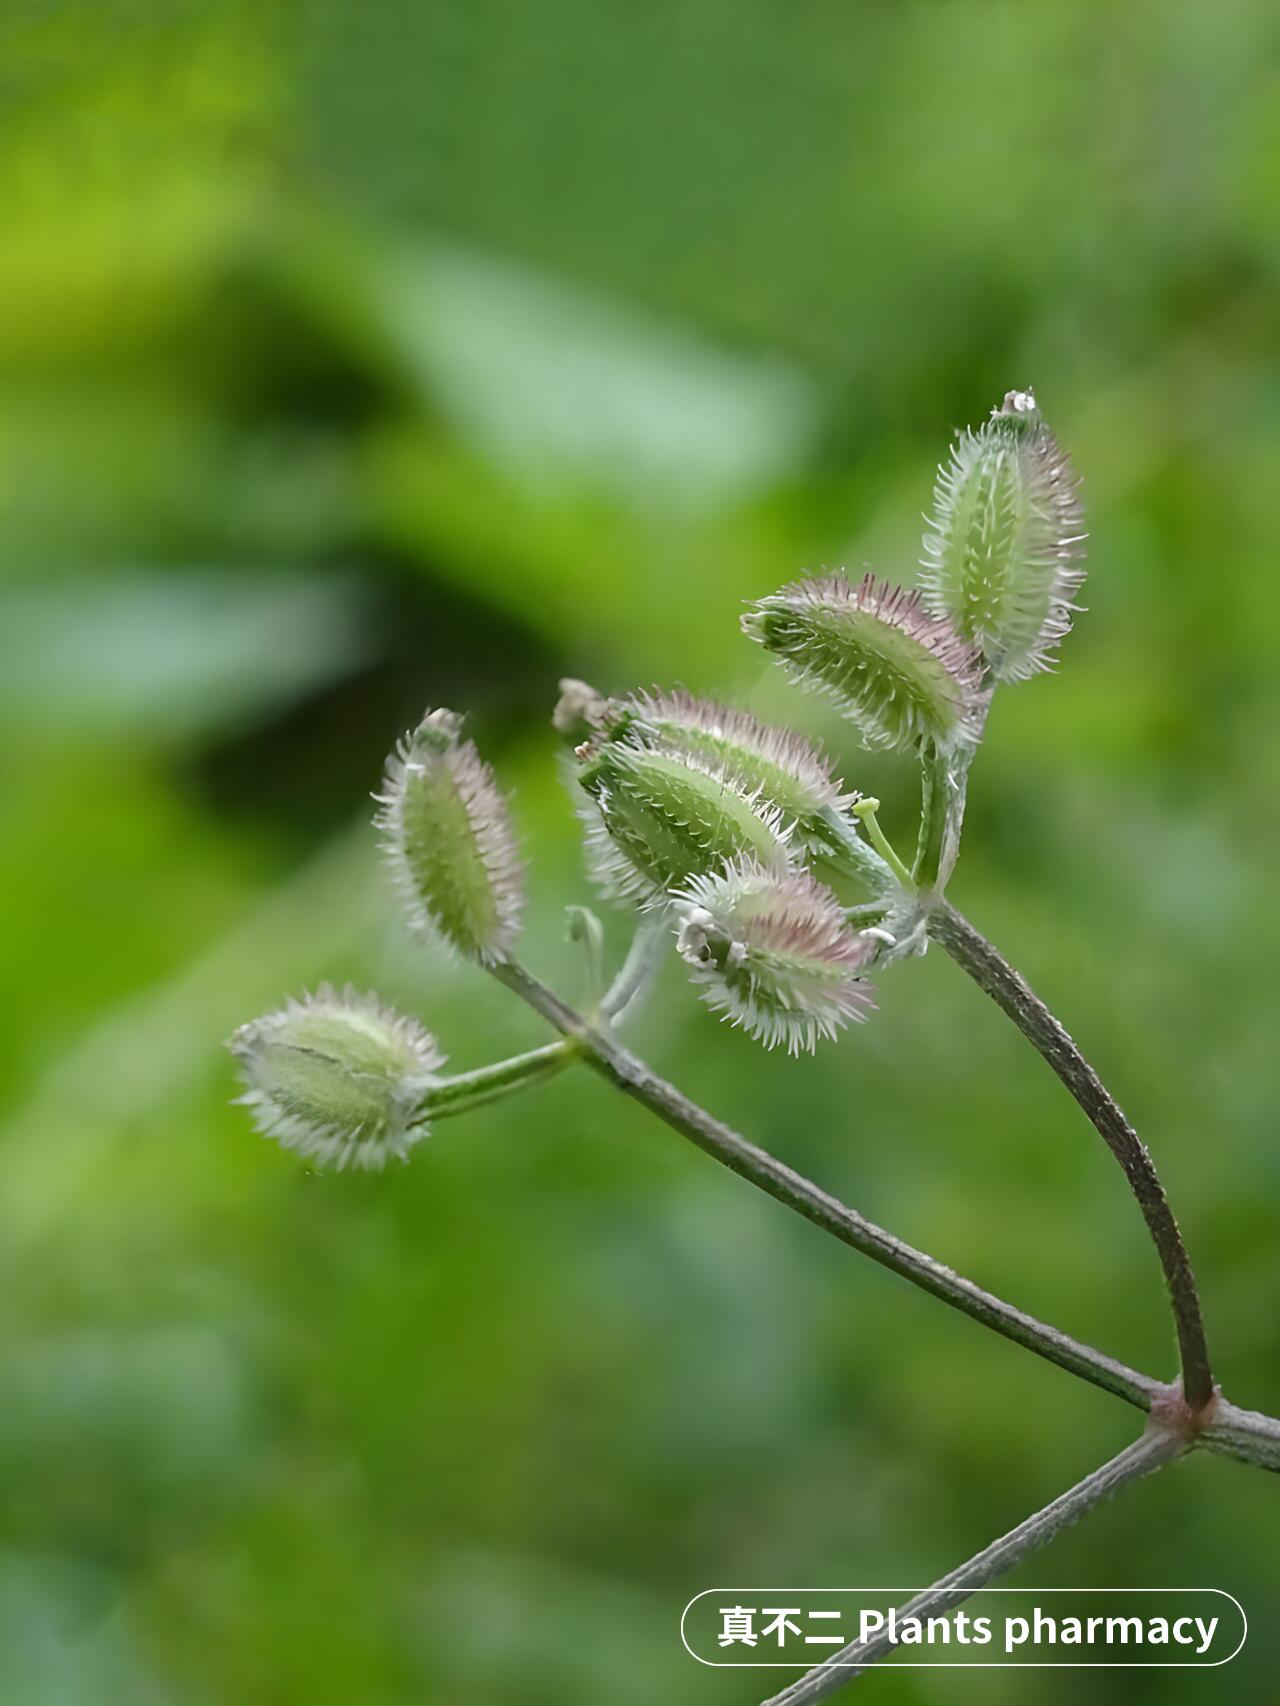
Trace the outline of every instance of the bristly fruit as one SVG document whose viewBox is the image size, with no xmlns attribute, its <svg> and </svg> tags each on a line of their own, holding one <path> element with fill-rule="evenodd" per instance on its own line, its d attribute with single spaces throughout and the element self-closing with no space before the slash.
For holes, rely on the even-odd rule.
<svg viewBox="0 0 1280 1706">
<path fill-rule="evenodd" d="M 615 727 L 627 730 L 635 740 L 654 747 L 687 754 L 736 778 L 747 792 L 757 792 L 788 819 L 803 823 L 829 808 L 839 810 L 852 798 L 832 776 L 830 762 L 815 744 L 797 732 L 765 724 L 746 711 L 696 697 L 682 690 L 664 691 L 656 689 L 610 703 Z"/>
<path fill-rule="evenodd" d="M 595 876 L 614 897 L 653 906 L 694 878 L 720 870 L 726 862 L 748 853 L 768 867 L 787 867 L 790 833 L 781 811 L 733 775 L 686 752 L 657 749 L 632 739 L 584 744 L 578 751 L 577 780 L 588 799 L 585 819 L 589 856 Z"/>
<path fill-rule="evenodd" d="M 714 875 L 694 880 L 677 897 L 677 946 L 708 1006 L 770 1048 L 784 1043 L 791 1054 L 814 1050 L 818 1037 L 833 1037 L 850 1020 L 863 1020 L 874 1003 L 871 988 L 861 974 L 876 950 L 875 940 L 859 935 L 850 925 L 837 898 L 807 872 L 770 870 L 749 859 L 739 860 Z"/>
<path fill-rule="evenodd" d="M 926 745 L 943 749 L 978 736 L 980 684 L 976 651 L 944 620 L 924 610 L 919 595 L 866 576 L 855 586 L 840 572 L 794 583 L 756 604 L 741 620 L 745 633 L 779 658 L 798 683 L 829 692 L 869 746 L 912 750 Z"/>
<path fill-rule="evenodd" d="M 323 985 L 317 993 L 240 1027 L 226 1045 L 238 1060 L 247 1091 L 238 1101 L 252 1109 L 259 1131 L 306 1158 L 338 1168 L 382 1169 L 391 1159 L 401 1159 L 428 1131 L 422 1104 L 444 1059 L 432 1038 L 419 1025 L 348 987 L 340 995 Z"/>
<path fill-rule="evenodd" d="M 986 424 L 958 435 L 947 463 L 940 467 L 924 545 L 922 580 L 926 605 L 979 648 L 994 681 L 1015 681 L 1051 666 L 1052 651 L 1070 629 L 1075 597 L 1083 582 L 1084 528 L 1076 476 L 1029 392 L 1010 392 Z"/>
<path fill-rule="evenodd" d="M 462 719 L 448 710 L 435 710 L 403 740 L 389 761 L 376 825 L 384 834 L 384 849 L 413 927 L 434 933 L 464 956 L 492 965 L 508 957 L 516 943 L 523 909 L 523 871 L 506 802 L 472 741 L 461 739 Z"/>
</svg>

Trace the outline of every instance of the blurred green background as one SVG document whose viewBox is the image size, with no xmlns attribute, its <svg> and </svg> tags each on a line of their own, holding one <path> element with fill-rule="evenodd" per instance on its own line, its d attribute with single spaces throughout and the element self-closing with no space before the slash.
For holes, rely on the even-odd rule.
<svg viewBox="0 0 1280 1706">
<path fill-rule="evenodd" d="M 730 694 L 830 739 L 848 782 L 882 793 L 890 829 L 909 830 L 915 783 L 773 679 L 736 631 L 741 601 L 824 563 L 910 576 L 934 468 L 952 430 L 1029 383 L 1079 463 L 1093 536 L 1088 606 L 1057 674 L 1000 696 L 976 773 L 956 897 L 1059 1009 L 1152 1143 L 1199 1269 L 1220 1378 L 1239 1403 L 1280 1410 L 1280 1145 L 1274 1116 L 1280 676 L 1276 495 L 1280 450 L 1280 18 L 1270 1 L 987 0 L 381 0 L 367 4 L 10 0 L 0 14 L 0 753 L 6 967 L 0 1205 L 0 1698 L 17 1706 L 740 1706 L 766 1691 L 749 1675 L 696 1668 L 676 1636 L 684 1601 L 716 1582 L 880 1585 L 929 1581 L 1126 1442 L 1132 1414 L 896 1282 L 756 1195 L 582 1073 L 447 1126 L 388 1177 L 317 1176 L 249 1131 L 220 1042 L 237 1022 L 324 978 L 352 979 L 421 1014 L 461 1068 L 543 1039 L 511 997 L 406 941 L 380 882 L 367 801 L 392 738 L 430 702 L 461 707 L 510 786 L 534 877 L 526 958 L 569 994 L 579 974 L 561 919 L 586 886 L 546 722 L 563 672 L 615 691 L 655 680 Z M 810 1063 L 767 1057 L 707 1016 L 671 966 L 635 1043 L 690 1093 L 866 1212 L 992 1288 L 1157 1375 L 1174 1369 L 1157 1265 L 1110 1157 L 1013 1029 L 938 955 L 885 976 L 875 1022 Z M 1013 1579 L 1031 1585 L 1217 1585 L 1245 1603 L 1254 1632 L 1230 1671 L 883 1673 L 860 1686 L 896 1703 L 1259 1700 L 1280 1664 L 1280 1490 L 1247 1468 L 1200 1456 L 1126 1494 Z"/>
</svg>

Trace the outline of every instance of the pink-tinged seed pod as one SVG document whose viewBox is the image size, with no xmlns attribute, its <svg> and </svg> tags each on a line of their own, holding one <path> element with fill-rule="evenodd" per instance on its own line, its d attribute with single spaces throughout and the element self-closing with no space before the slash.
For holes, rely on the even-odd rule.
<svg viewBox="0 0 1280 1706">
<path fill-rule="evenodd" d="M 431 1036 L 415 1022 L 349 987 L 339 994 L 326 985 L 315 994 L 240 1027 L 227 1042 L 239 1065 L 246 1089 L 238 1102 L 250 1108 L 260 1132 L 315 1163 L 338 1168 L 381 1169 L 392 1159 L 403 1159 L 428 1130 L 423 1105 L 444 1058 Z"/>
<path fill-rule="evenodd" d="M 919 593 L 884 583 L 869 574 L 855 585 L 840 572 L 794 583 L 760 601 L 742 619 L 745 633 L 775 655 L 799 683 L 828 693 L 859 730 L 866 746 L 912 750 L 928 745 L 944 749 L 978 737 L 980 731 L 981 687 L 977 654 L 945 618 L 934 616 L 922 606 Z"/>
<path fill-rule="evenodd" d="M 813 741 L 792 730 L 766 724 L 747 711 L 696 697 L 682 690 L 665 691 L 654 688 L 611 703 L 615 727 L 624 728 L 635 742 L 684 753 L 735 776 L 749 792 L 756 792 L 788 820 L 803 824 L 829 809 L 840 810 L 853 798 L 832 775 L 830 762 Z"/>
<path fill-rule="evenodd" d="M 462 719 L 451 711 L 435 710 L 403 740 L 389 761 L 376 825 L 384 834 L 384 849 L 412 928 L 437 936 L 463 956 L 494 964 L 510 956 L 518 936 L 524 901 L 523 871 L 507 806 L 491 771 L 472 742 L 461 737 Z"/>
<path fill-rule="evenodd" d="M 687 752 L 649 745 L 630 736 L 622 740 L 589 742 L 578 749 L 575 778 L 585 797 L 583 814 L 591 873 L 612 896 L 650 907 L 660 906 L 692 879 L 721 869 L 727 861 L 747 852 L 765 866 L 789 864 L 790 826 L 779 809 L 738 777 Z"/>
<path fill-rule="evenodd" d="M 770 1048 L 784 1043 L 791 1055 L 814 1050 L 819 1037 L 833 1038 L 848 1021 L 864 1019 L 874 1004 L 872 990 L 862 974 L 876 950 L 876 943 L 853 930 L 837 898 L 806 871 L 777 871 L 742 858 L 717 873 L 689 883 L 676 899 L 677 945 L 707 1006 Z"/>
<path fill-rule="evenodd" d="M 1016 681 L 1051 667 L 1053 651 L 1070 629 L 1075 598 L 1083 582 L 1085 533 L 1077 478 L 1029 392 L 1010 392 L 986 424 L 958 435 L 947 462 L 940 467 L 924 545 L 922 582 L 926 605 L 980 650 L 993 681 Z"/>
</svg>

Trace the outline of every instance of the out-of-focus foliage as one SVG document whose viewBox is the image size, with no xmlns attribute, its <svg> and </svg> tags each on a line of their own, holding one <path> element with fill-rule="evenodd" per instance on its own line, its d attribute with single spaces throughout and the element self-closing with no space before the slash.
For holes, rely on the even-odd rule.
<svg viewBox="0 0 1280 1706">
<path fill-rule="evenodd" d="M 1133 1424 L 1115 1405 L 887 1279 L 749 1191 L 582 1074 L 439 1128 L 405 1168 L 377 1178 L 309 1174 L 230 1111 L 229 1029 L 326 975 L 418 1012 L 461 1068 L 541 1038 L 499 989 L 408 944 L 382 888 L 364 805 L 388 746 L 427 704 L 458 704 L 510 785 L 534 875 L 528 956 L 568 992 L 578 972 L 558 919 L 584 880 L 545 725 L 564 671 L 616 693 L 658 679 L 733 695 L 826 736 L 901 831 L 914 781 L 895 758 L 860 756 L 737 635 L 740 603 L 820 564 L 907 575 L 947 433 L 1029 383 L 1082 471 L 1092 536 L 1088 604 L 1055 675 L 1000 696 L 976 771 L 956 897 L 1050 996 L 1152 1142 L 1200 1269 L 1220 1375 L 1238 1402 L 1280 1408 L 1280 1151 L 1275 1114 L 1280 605 L 1274 487 L 1280 459 L 1280 19 L 1266 0 L 1200 6 L 764 0 L 387 0 L 371 6 L 220 0 L 14 0 L 0 12 L 0 714 L 6 967 L 0 1167 L 0 1693 L 23 1706 L 275 1706 L 643 1706 L 754 1699 L 751 1681 L 694 1667 L 676 1638 L 684 1601 L 714 1582 L 913 1583 L 944 1569 L 1121 1444 Z M 1110 1160 L 1037 1061 L 953 969 L 933 958 L 884 977 L 876 1020 L 813 1062 L 770 1059 L 713 1021 L 673 969 L 636 1037 L 675 1080 L 837 1192 L 980 1280 L 1157 1374 L 1174 1365 L 1156 1266 Z M 1216 1584 L 1259 1614 L 1226 1685 L 1166 1672 L 1090 1673 L 1090 1694 L 1109 1701 L 1260 1697 L 1276 1668 L 1277 1490 L 1243 1468 L 1195 1458 L 1108 1507 L 1024 1574 L 1030 1584 Z M 1074 1702 L 1084 1683 L 1058 1673 L 905 1672 L 875 1684 L 892 1701 Z"/>
</svg>

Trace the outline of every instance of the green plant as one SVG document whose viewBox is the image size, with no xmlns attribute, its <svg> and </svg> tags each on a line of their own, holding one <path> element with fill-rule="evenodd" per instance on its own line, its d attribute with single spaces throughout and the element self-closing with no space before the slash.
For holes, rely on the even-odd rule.
<svg viewBox="0 0 1280 1706">
<path fill-rule="evenodd" d="M 552 722 L 570 746 L 569 770 L 595 876 L 608 894 L 639 912 L 633 947 L 607 990 L 599 973 L 602 932 L 592 913 L 575 907 L 569 921 L 593 972 L 587 1011 L 571 1008 L 516 960 L 524 881 L 505 799 L 454 712 L 433 710 L 392 755 L 378 820 L 411 926 L 477 963 L 549 1021 L 561 1040 L 474 1073 L 450 1077 L 431 1038 L 372 999 L 328 991 L 242 1028 L 232 1040 L 261 1129 L 287 1146 L 332 1164 L 376 1167 L 404 1156 L 431 1124 L 581 1060 L 716 1159 L 843 1241 L 985 1325 L 1147 1413 L 1141 1439 L 912 1602 L 912 1612 L 945 1610 L 1028 1554 L 1120 1486 L 1198 1446 L 1280 1470 L 1280 1422 L 1227 1403 L 1214 1383 L 1195 1277 L 1149 1151 L 1061 1024 L 1013 968 L 945 897 L 960 845 L 968 781 L 994 691 L 1044 668 L 1070 627 L 1084 541 L 1075 477 L 1029 392 L 1012 392 L 981 428 L 961 435 L 938 479 L 918 590 L 829 575 L 788 585 L 747 612 L 743 628 L 801 684 L 830 694 L 865 743 L 915 753 L 922 769 L 922 805 L 915 853 L 903 857 L 880 830 L 877 801 L 846 790 L 826 757 L 800 735 L 680 692 L 609 698 L 580 682 L 566 682 Z M 870 976 L 939 945 L 1007 1015 L 1052 1068 L 1119 1162 L 1158 1252 L 1172 1307 L 1182 1368 L 1171 1384 L 1141 1374 L 995 1297 L 862 1217 L 691 1102 L 623 1045 L 618 1029 L 642 994 L 656 955 L 671 940 L 710 1009 L 767 1045 L 810 1050 L 870 1011 Z M 819 1700 L 883 1654 L 885 1643 L 848 1647 L 777 1696 L 773 1706 Z"/>
</svg>

